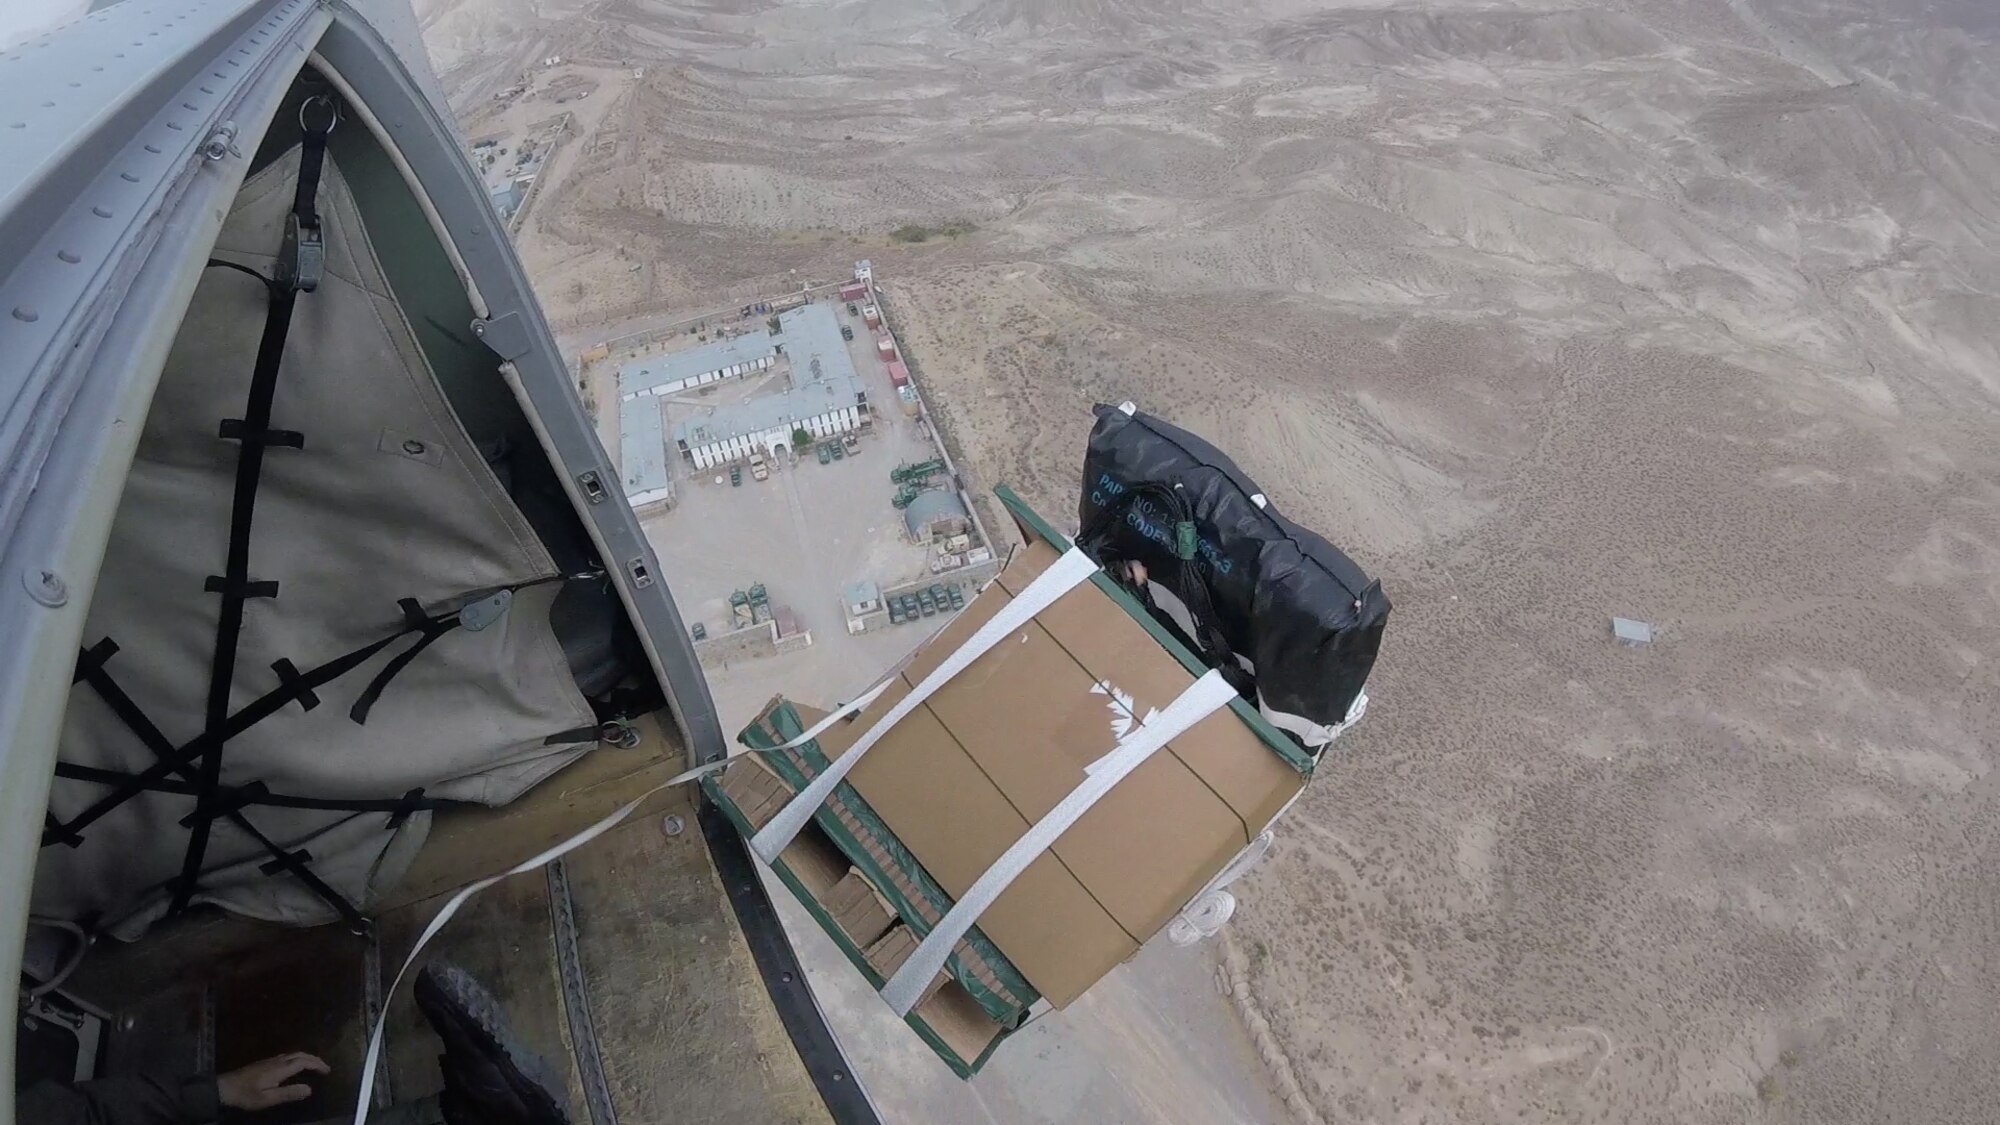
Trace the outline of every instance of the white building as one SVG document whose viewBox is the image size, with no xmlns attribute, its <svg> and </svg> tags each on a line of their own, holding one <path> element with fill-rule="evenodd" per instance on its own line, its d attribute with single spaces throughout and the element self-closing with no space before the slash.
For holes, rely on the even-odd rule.
<svg viewBox="0 0 2000 1125">
<path fill-rule="evenodd" d="M 775 365 L 777 357 L 774 338 L 763 334 L 727 338 L 699 347 L 639 358 L 621 365 L 617 374 L 621 401 L 629 401 L 644 395 L 658 396 L 765 370 Z"/>
<path fill-rule="evenodd" d="M 780 314 L 780 331 L 775 341 L 789 358 L 794 385 L 791 390 L 730 405 L 717 406 L 677 426 L 674 434 L 679 452 L 698 471 L 746 459 L 754 452 L 775 456 L 791 450 L 795 430 L 805 429 L 817 440 L 860 428 L 870 417 L 863 384 L 855 369 L 832 308 L 822 304 L 812 304 Z"/>
<path fill-rule="evenodd" d="M 644 516 L 671 506 L 673 493 L 666 457 L 664 425 L 659 401 L 652 397 L 641 397 L 620 403 L 620 448 L 621 472 L 626 498 L 636 514 Z"/>
</svg>

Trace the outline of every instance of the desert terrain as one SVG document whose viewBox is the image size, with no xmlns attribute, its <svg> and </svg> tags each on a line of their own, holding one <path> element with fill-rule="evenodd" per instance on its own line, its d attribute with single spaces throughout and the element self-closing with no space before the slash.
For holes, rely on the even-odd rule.
<svg viewBox="0 0 2000 1125">
<path fill-rule="evenodd" d="M 1091 402 L 1131 399 L 1229 448 L 1283 510 L 1355 554 L 1396 601 L 1366 720 L 1323 765 L 1212 956 L 1288 1112 L 1303 1122 L 1993 1122 L 2000 1109 L 2000 342 L 2000 9 L 1984 0 L 1638 0 L 1405 4 L 1296 0 L 417 0 L 428 45 L 468 137 L 494 128 L 505 88 L 578 74 L 574 133 L 551 162 L 516 239 L 560 332 L 580 345 L 645 316 L 690 314 L 874 261 L 907 353 L 974 477 L 1012 483 L 1047 513 L 1071 513 Z M 1654 622 L 1654 644 L 1622 648 L 1608 634 L 1612 614 Z M 1171 1102 L 1133 1120 L 1179 1120 Z"/>
</svg>

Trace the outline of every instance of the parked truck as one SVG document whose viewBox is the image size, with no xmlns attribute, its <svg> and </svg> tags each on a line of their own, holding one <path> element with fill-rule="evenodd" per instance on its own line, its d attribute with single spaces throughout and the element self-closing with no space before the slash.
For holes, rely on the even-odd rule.
<svg viewBox="0 0 2000 1125">
<path fill-rule="evenodd" d="M 762 454 L 752 454 L 749 460 L 750 470 L 754 479 L 758 481 L 768 480 L 769 472 L 766 460 Z"/>
<path fill-rule="evenodd" d="M 899 484 L 912 483 L 920 483 L 930 476 L 943 470 L 945 466 L 943 459 L 933 459 L 922 462 L 901 464 L 890 471 L 890 482 Z"/>
</svg>

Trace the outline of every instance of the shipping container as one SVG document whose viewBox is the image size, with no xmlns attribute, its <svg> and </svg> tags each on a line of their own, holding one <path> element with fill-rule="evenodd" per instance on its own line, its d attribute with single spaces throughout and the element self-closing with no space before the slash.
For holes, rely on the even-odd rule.
<svg viewBox="0 0 2000 1125">
<path fill-rule="evenodd" d="M 857 280 L 842 286 L 840 290 L 840 301 L 853 302 L 865 299 L 867 295 L 867 288 L 865 283 Z"/>
<path fill-rule="evenodd" d="M 909 376 L 906 364 L 898 359 L 887 363 L 887 368 L 892 384 L 899 389 L 909 386 Z"/>
<path fill-rule="evenodd" d="M 897 361 L 897 353 L 894 341 L 890 338 L 885 336 L 877 338 L 878 357 L 885 363 Z"/>
</svg>

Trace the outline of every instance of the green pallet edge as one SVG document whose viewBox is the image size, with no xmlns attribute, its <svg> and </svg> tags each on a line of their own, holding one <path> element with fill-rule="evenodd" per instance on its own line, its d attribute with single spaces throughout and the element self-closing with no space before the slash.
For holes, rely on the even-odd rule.
<svg viewBox="0 0 2000 1125">
<path fill-rule="evenodd" d="M 986 987 L 954 951 L 946 961 L 950 973 L 990 1017 L 1007 1026 L 1017 1025 L 1040 995 L 976 925 L 964 938 L 1021 1003 L 1015 1004 Z M 901 919 L 921 939 L 932 928 L 900 890 L 826 805 L 815 811 L 815 823 L 830 836 L 849 861 L 864 871 L 879 892 L 891 901 Z M 940 919 L 955 902 L 892 833 L 851 784 L 841 782 L 834 794 L 863 821 L 880 826 L 876 842 L 892 855 L 898 867 L 916 883 Z M 769 750 L 804 733 L 804 725 L 789 701 L 782 701 L 739 733 L 737 741 L 755 750 Z M 762 758 L 797 792 L 810 782 L 783 753 L 766 753 Z M 795 748 L 811 765 L 815 776 L 828 765 L 815 739 Z"/>
<path fill-rule="evenodd" d="M 865 957 L 781 858 L 771 869 L 852 964 L 878 993 L 887 984 Z M 922 1018 L 913 1013 L 903 1017 L 904 1021 L 946 1064 L 958 1077 L 968 1079 L 982 1069 L 999 1045 L 1018 1029 L 1005 1026 L 969 1064 L 939 1037 Z M 746 839 L 754 836 L 755 830 L 713 776 L 702 778 L 700 785 L 705 794 Z"/>
</svg>

